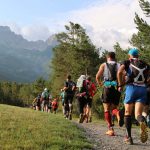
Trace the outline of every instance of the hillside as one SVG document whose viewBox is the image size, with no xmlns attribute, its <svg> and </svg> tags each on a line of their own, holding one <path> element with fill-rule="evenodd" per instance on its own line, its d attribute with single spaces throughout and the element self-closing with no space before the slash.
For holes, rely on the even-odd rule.
<svg viewBox="0 0 150 150">
<path fill-rule="evenodd" d="M 55 46 L 56 42 L 54 39 L 54 37 L 50 37 L 47 41 L 28 41 L 25 39 L 20 35 L 18 35 L 11 31 L 9 27 L 5 26 L 0 26 L 0 75 L 0 80 L 4 80 L 22 82 L 31 82 L 35 80 L 37 78 L 41 76 L 47 78 L 49 73 L 49 69 L 48 65 L 50 60 L 52 56 L 52 48 Z"/>
</svg>

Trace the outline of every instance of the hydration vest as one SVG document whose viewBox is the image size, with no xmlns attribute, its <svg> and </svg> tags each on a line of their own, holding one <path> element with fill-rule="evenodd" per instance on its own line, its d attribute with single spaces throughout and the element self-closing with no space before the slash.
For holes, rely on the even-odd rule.
<svg viewBox="0 0 150 150">
<path fill-rule="evenodd" d="M 107 63 L 106 61 L 103 75 L 104 79 L 104 81 L 116 81 L 117 77 L 117 63 Z"/>
<path fill-rule="evenodd" d="M 147 72 L 148 67 L 147 64 L 140 60 L 134 59 L 136 60 L 131 60 L 129 66 L 127 70 L 127 74 L 128 78 L 127 79 L 127 83 L 130 83 L 143 84 L 146 82 L 147 76 L 148 75 Z"/>
</svg>

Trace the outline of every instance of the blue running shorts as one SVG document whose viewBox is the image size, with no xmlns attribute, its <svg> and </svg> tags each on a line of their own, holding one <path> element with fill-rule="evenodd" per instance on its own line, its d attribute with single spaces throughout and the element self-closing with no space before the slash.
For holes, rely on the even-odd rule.
<svg viewBox="0 0 150 150">
<path fill-rule="evenodd" d="M 131 85 L 127 85 L 126 88 L 125 92 L 125 96 L 124 103 L 127 104 L 133 103 L 137 102 L 146 103 L 147 99 L 147 88 L 144 86 Z"/>
</svg>

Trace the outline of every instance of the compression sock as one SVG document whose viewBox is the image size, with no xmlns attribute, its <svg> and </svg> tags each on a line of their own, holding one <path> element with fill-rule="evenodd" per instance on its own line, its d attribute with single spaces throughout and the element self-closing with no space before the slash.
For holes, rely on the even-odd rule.
<svg viewBox="0 0 150 150">
<path fill-rule="evenodd" d="M 104 112 L 104 115 L 106 122 L 107 120 L 108 126 L 109 129 L 112 125 L 111 119 L 111 115 L 109 111 L 105 111 L 107 112 Z"/>
<path fill-rule="evenodd" d="M 124 118 L 125 127 L 126 127 L 127 136 L 130 137 L 131 137 L 131 130 L 132 124 L 132 120 L 130 115 L 126 115 Z"/>
</svg>

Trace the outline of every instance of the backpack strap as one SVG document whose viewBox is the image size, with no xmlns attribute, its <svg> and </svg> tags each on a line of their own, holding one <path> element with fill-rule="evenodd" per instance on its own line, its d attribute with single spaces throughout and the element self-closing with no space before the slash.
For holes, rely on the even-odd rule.
<svg viewBox="0 0 150 150">
<path fill-rule="evenodd" d="M 130 65 L 134 68 L 139 71 L 138 75 L 134 78 L 134 82 L 137 83 L 144 83 L 145 81 L 144 73 L 143 73 L 145 69 L 146 71 L 146 68 L 141 69 L 131 63 Z M 139 79 L 141 76 L 142 80 L 140 82 Z"/>
</svg>

